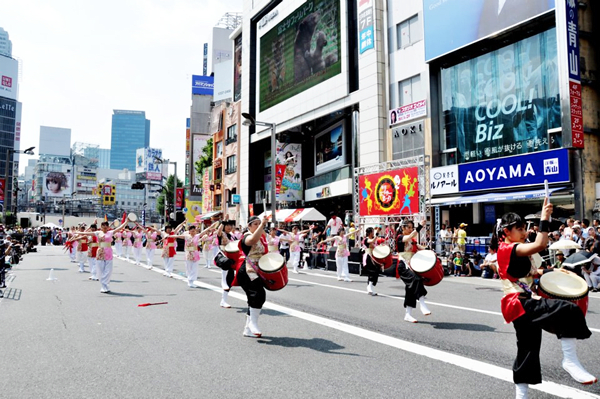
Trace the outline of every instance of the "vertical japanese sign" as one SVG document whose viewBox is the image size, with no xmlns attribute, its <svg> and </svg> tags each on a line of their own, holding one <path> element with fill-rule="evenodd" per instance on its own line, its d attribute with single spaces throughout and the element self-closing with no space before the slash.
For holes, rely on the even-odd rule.
<svg viewBox="0 0 600 399">
<path fill-rule="evenodd" d="M 372 0 L 358 0 L 358 12 L 359 16 L 358 21 L 359 43 L 359 51 L 361 55 L 368 50 L 374 49 L 374 43 L 375 39 L 374 30 L 374 21 Z"/>
<path fill-rule="evenodd" d="M 392 170 L 385 172 L 359 176 L 359 187 L 360 197 L 359 210 L 361 216 L 384 215 L 411 215 L 419 212 L 418 167 L 412 167 L 398 170 Z"/>
<path fill-rule="evenodd" d="M 583 118 L 581 98 L 582 90 L 581 86 L 579 62 L 580 51 L 579 46 L 578 21 L 578 5 L 576 0 L 562 0 L 566 2 L 566 26 L 568 61 L 570 110 L 571 124 L 572 146 L 576 148 L 584 148 Z"/>
<path fill-rule="evenodd" d="M 177 210 L 183 209 L 182 208 L 184 196 L 184 188 L 176 188 L 176 203 L 175 205 Z"/>
<path fill-rule="evenodd" d="M 4 204 L 5 190 L 5 180 L 4 178 L 0 178 L 0 203 L 3 204 Z"/>
</svg>

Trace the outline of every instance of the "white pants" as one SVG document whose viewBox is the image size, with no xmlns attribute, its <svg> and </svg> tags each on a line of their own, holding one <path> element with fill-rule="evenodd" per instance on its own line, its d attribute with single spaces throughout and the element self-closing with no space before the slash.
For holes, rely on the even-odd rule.
<svg viewBox="0 0 600 399">
<path fill-rule="evenodd" d="M 111 278 L 113 267 L 113 260 L 97 260 L 97 267 L 102 291 L 109 291 L 109 286 Z"/>
<path fill-rule="evenodd" d="M 290 263 L 291 265 L 294 269 L 295 270 L 297 269 L 300 261 L 300 258 L 301 252 L 291 252 L 290 255 Z"/>
<path fill-rule="evenodd" d="M 92 257 L 88 257 L 88 261 L 90 269 L 91 276 L 90 277 L 95 279 L 97 276 L 96 258 Z"/>
<path fill-rule="evenodd" d="M 206 251 L 204 251 L 205 255 L 206 267 L 211 267 L 209 266 L 213 265 L 213 261 L 216 256 L 218 248 L 216 246 L 215 248 L 209 249 Z"/>
<path fill-rule="evenodd" d="M 87 252 L 77 251 L 77 259 L 79 263 L 79 271 L 84 271 L 85 261 L 87 258 Z"/>
<path fill-rule="evenodd" d="M 76 261 L 77 252 L 75 247 L 72 247 L 70 250 L 69 256 L 72 261 Z"/>
<path fill-rule="evenodd" d="M 156 249 L 146 249 L 147 263 L 148 266 L 151 267 L 153 263 L 153 258 L 155 250 Z"/>
<path fill-rule="evenodd" d="M 582 273 L 587 283 L 588 287 L 597 288 L 598 288 L 598 284 L 600 280 L 600 268 L 590 274 L 589 274 L 584 271 L 582 271 Z"/>
<path fill-rule="evenodd" d="M 336 266 L 337 278 L 349 279 L 348 262 L 348 257 L 336 257 Z"/>
<path fill-rule="evenodd" d="M 142 252 L 143 247 L 133 247 L 133 252 L 136 266 L 137 265 L 139 265 L 141 260 Z"/>
<path fill-rule="evenodd" d="M 123 254 L 128 261 L 129 259 L 130 250 L 131 246 L 127 245 L 124 245 L 123 248 Z"/>
<path fill-rule="evenodd" d="M 198 261 L 186 260 L 186 273 L 188 280 L 188 286 L 193 286 L 194 281 L 196 281 L 198 274 Z"/>
<path fill-rule="evenodd" d="M 165 257 L 164 259 L 163 257 L 165 271 L 168 273 L 172 273 L 173 269 L 174 259 L 173 257 Z"/>
<path fill-rule="evenodd" d="M 116 256 L 121 257 L 122 253 L 122 247 L 123 247 L 121 242 L 115 242 L 114 248 L 115 247 Z"/>
</svg>

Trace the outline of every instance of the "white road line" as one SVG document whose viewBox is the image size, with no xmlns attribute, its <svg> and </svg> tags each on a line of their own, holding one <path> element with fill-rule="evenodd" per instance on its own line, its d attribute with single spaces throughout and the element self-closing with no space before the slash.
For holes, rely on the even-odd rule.
<svg viewBox="0 0 600 399">
<path fill-rule="evenodd" d="M 513 384 L 512 370 L 507 369 L 480 361 L 402 340 L 358 327 L 328 319 L 266 301 L 263 307 L 288 315 L 372 341 L 392 347 L 421 356 L 451 364 L 464 369 L 508 382 Z M 564 398 L 583 399 L 595 398 L 600 399 L 600 396 L 573 388 L 568 386 L 544 380 L 541 384 L 533 385 L 529 388 Z M 222 288 L 202 282 L 196 281 L 196 286 L 220 293 L 222 292 Z M 247 299 L 244 294 L 230 291 L 229 296 L 243 301 Z M 173 274 L 173 278 L 187 282 L 186 278 Z M 153 272 L 162 273 L 163 269 L 153 268 Z"/>
</svg>

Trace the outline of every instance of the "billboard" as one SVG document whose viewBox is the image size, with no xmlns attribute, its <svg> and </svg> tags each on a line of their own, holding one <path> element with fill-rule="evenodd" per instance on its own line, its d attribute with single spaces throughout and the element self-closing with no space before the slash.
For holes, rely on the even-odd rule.
<svg viewBox="0 0 600 399">
<path fill-rule="evenodd" d="M 192 75 L 192 95 L 207 95 L 212 96 L 214 91 L 214 78 L 211 76 L 206 76 Z"/>
<path fill-rule="evenodd" d="M 339 168 L 346 164 L 346 152 L 344 136 L 344 126 L 343 122 L 341 122 L 321 133 L 315 135 L 315 175 Z"/>
<path fill-rule="evenodd" d="M 277 140 L 276 171 L 276 193 L 278 201 L 303 201 L 302 163 L 302 144 L 296 143 L 282 143 Z M 264 189 L 268 192 L 271 188 L 271 181 L 270 168 L 271 166 L 270 151 L 265 153 L 265 184 Z"/>
<path fill-rule="evenodd" d="M 136 168 L 135 170 L 136 174 L 139 173 L 144 173 L 146 170 L 146 149 L 144 148 L 138 148 L 136 151 Z"/>
<path fill-rule="evenodd" d="M 234 41 L 234 62 L 233 79 L 234 89 L 233 98 L 234 102 L 241 100 L 242 72 L 242 35 L 240 34 Z"/>
<path fill-rule="evenodd" d="M 483 0 L 479 1 L 467 0 L 423 0 L 424 29 L 425 45 L 425 59 L 428 61 L 468 45 L 536 17 L 555 8 L 555 0 Z"/>
<path fill-rule="evenodd" d="M 563 144 L 554 137 L 550 139 L 549 130 L 561 127 L 561 103 L 557 62 L 556 30 L 554 28 L 500 49 L 442 70 L 441 77 L 443 115 L 446 149 L 456 148 L 458 163 L 469 162 L 558 148 Z"/>
<path fill-rule="evenodd" d="M 203 175 L 196 173 L 196 163 L 202 158 L 203 154 L 203 149 L 206 145 L 210 136 L 202 134 L 194 134 L 192 138 L 192 158 L 191 162 L 192 174 L 192 185 L 203 185 Z"/>
<path fill-rule="evenodd" d="M 391 170 L 386 172 L 364 175 L 359 176 L 359 212 L 361 216 L 372 216 L 383 215 L 392 216 L 417 214 L 419 210 L 418 167 L 404 168 L 406 169 Z"/>
<path fill-rule="evenodd" d="M 0 178 L 0 204 L 4 204 L 5 190 L 5 180 L 4 178 Z"/>
<path fill-rule="evenodd" d="M 232 93 L 233 77 L 232 73 L 233 67 L 233 44 L 229 37 L 232 32 L 231 29 L 217 27 L 213 27 L 212 38 L 212 65 L 214 76 L 214 101 L 218 101 L 232 98 Z"/>
<path fill-rule="evenodd" d="M 162 169 L 161 167 L 162 163 L 157 163 L 156 158 L 162 159 L 162 149 L 146 148 L 141 148 L 136 150 L 136 173 L 144 173 L 147 180 L 155 180 L 159 181 L 162 180 Z"/>
<path fill-rule="evenodd" d="M 260 113 L 265 110 L 332 77 L 341 73 L 341 55 L 340 0 L 307 0 L 303 5 L 296 9 L 279 23 L 260 38 L 260 81 L 259 93 Z"/>
<path fill-rule="evenodd" d="M 14 59 L 0 55 L 0 97 L 3 97 L 15 100 L 17 99 L 18 87 L 18 61 Z"/>
<path fill-rule="evenodd" d="M 196 216 L 198 216 L 202 215 L 202 201 L 192 201 L 186 198 L 185 203 L 185 207 L 188 211 L 186 213 L 184 209 L 186 220 L 189 223 L 193 223 L 197 220 L 195 220 Z"/>
<path fill-rule="evenodd" d="M 42 194 L 47 197 L 57 197 L 70 196 L 72 192 L 72 187 L 70 187 L 71 177 L 71 173 L 55 172 L 48 172 L 43 174 L 42 187 Z"/>
</svg>

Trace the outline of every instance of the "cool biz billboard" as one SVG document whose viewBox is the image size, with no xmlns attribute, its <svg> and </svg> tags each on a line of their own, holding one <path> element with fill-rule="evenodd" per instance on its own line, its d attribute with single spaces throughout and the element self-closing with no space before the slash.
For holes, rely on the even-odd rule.
<svg viewBox="0 0 600 399">
<path fill-rule="evenodd" d="M 562 147 L 560 142 L 551 140 L 548 130 L 561 127 L 561 110 L 557 61 L 556 29 L 552 29 L 498 50 L 442 70 L 442 92 L 446 149 L 457 148 L 458 163 L 469 162 L 539 151 Z"/>
<path fill-rule="evenodd" d="M 214 77 L 208 76 L 204 76 L 192 75 L 192 95 L 208 95 L 212 96 L 214 92 Z"/>
<path fill-rule="evenodd" d="M 303 5 L 295 10 L 260 39 L 260 108 L 261 112 L 336 75 L 341 74 L 340 0 L 307 0 Z"/>
</svg>

